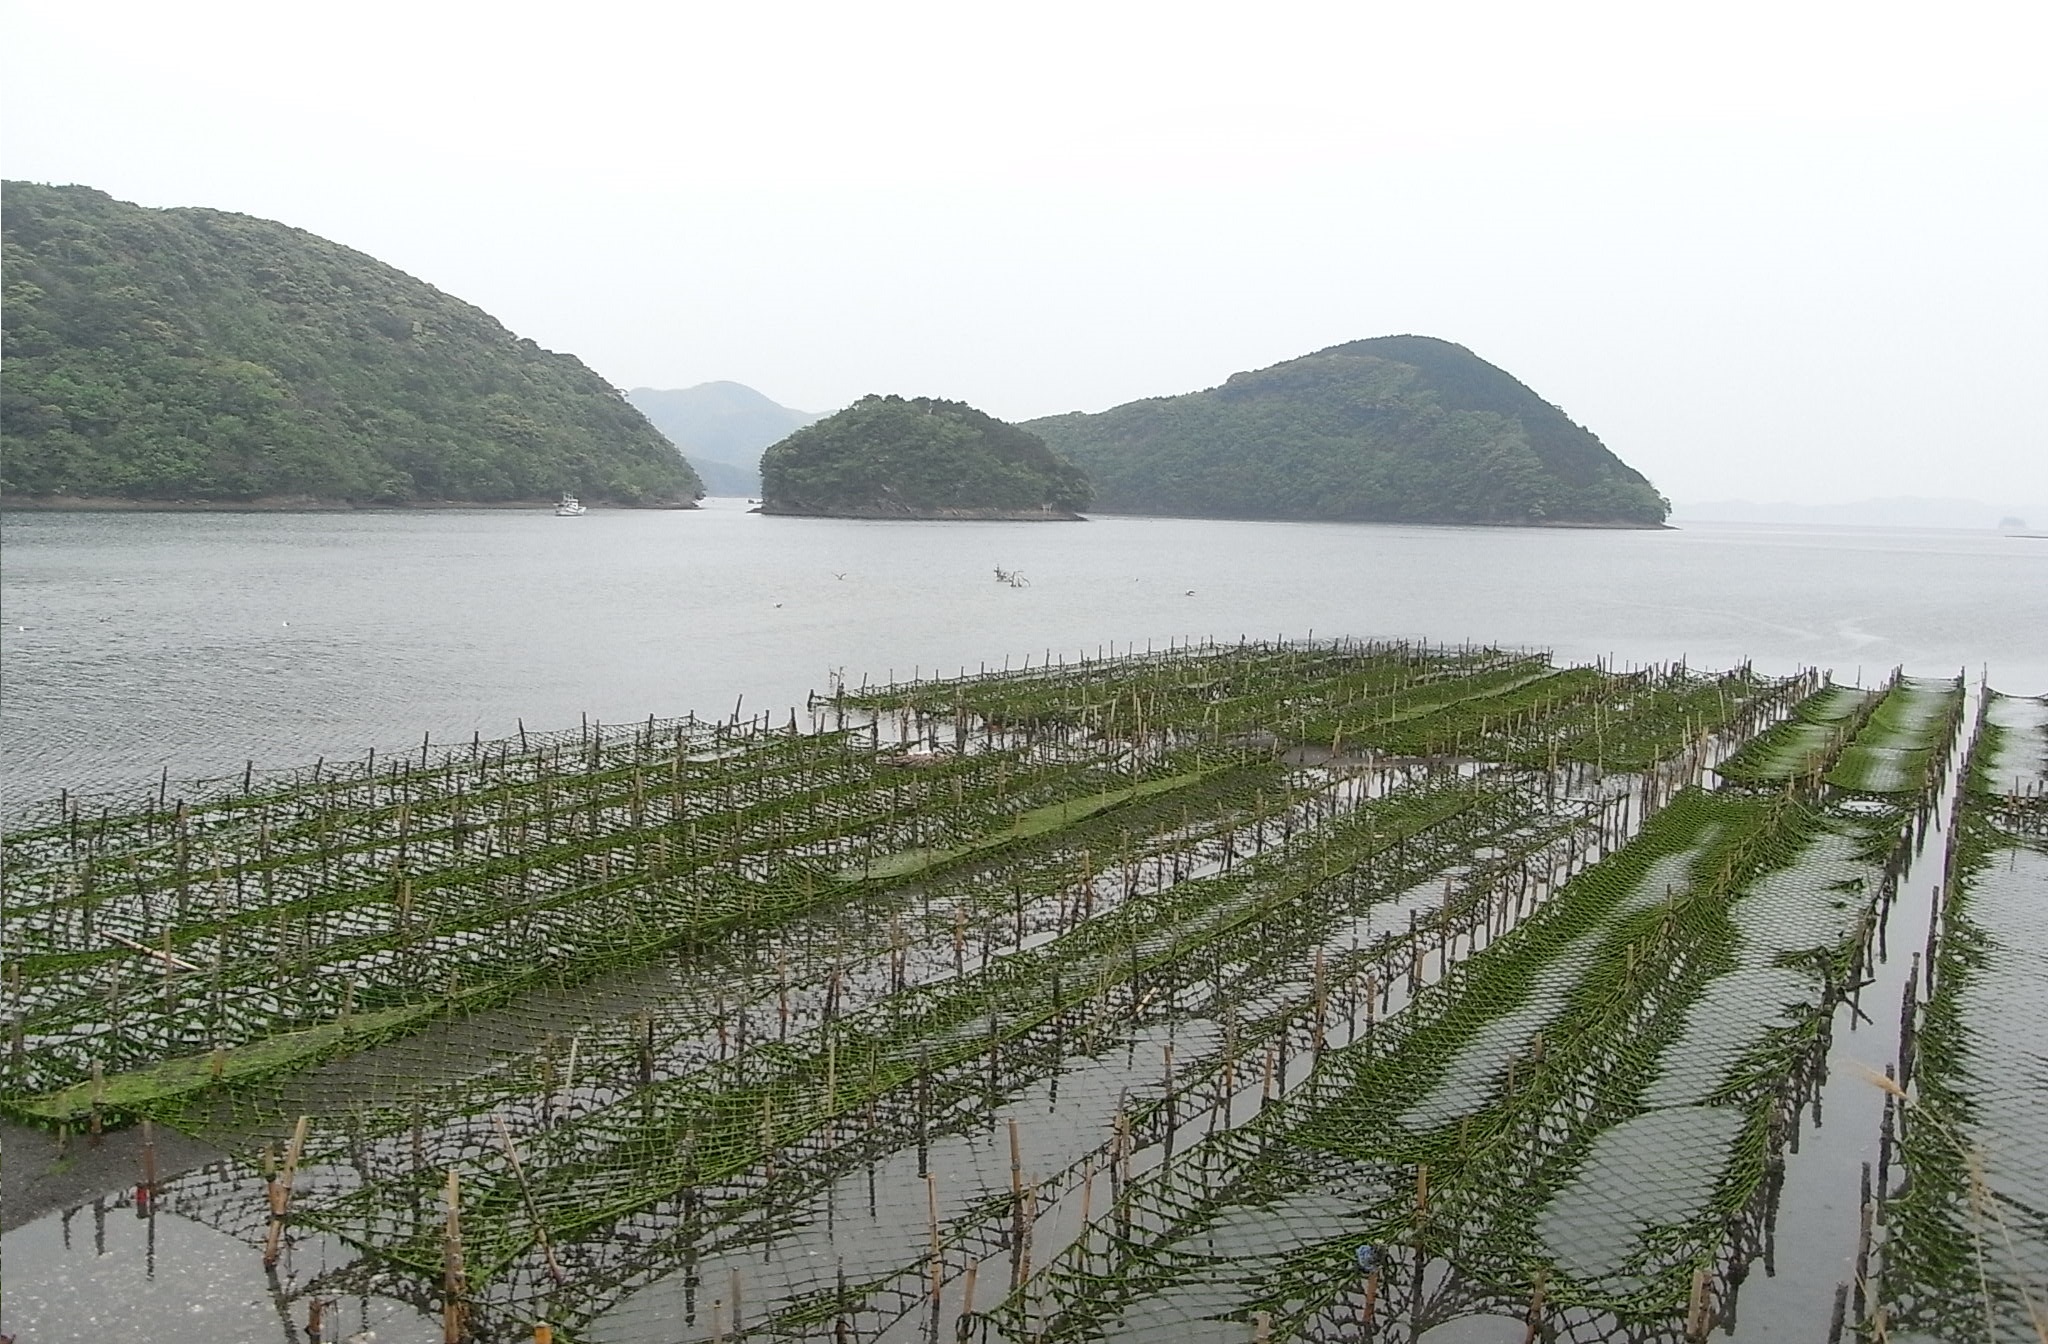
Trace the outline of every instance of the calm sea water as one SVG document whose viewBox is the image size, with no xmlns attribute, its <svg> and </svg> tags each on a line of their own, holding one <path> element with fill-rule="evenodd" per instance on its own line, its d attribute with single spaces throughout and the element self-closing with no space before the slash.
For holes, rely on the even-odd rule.
<svg viewBox="0 0 2048 1344">
<path fill-rule="evenodd" d="M 482 734 L 683 713 L 782 712 L 841 669 L 854 682 L 1189 638 L 1391 636 L 1549 647 L 1562 659 L 1688 660 L 1720 668 L 1747 658 L 1773 672 L 1811 663 L 1869 681 L 1901 663 L 1918 674 L 1989 673 L 2002 690 L 2048 693 L 2048 541 L 1963 532 L 1703 525 L 1653 533 L 1100 518 L 1084 524 L 899 523 L 763 518 L 730 499 L 693 512 L 596 512 L 573 520 L 538 511 L 329 514 L 10 514 L 0 519 L 0 737 L 6 802 L 176 777 L 238 775 L 246 759 L 273 766 Z M 1027 587 L 996 583 L 995 567 L 1021 572 Z"/>
</svg>

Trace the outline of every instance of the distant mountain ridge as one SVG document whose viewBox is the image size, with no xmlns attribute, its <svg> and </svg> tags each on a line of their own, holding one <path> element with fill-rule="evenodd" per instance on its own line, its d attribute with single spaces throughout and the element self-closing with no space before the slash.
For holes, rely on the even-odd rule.
<svg viewBox="0 0 2048 1344">
<path fill-rule="evenodd" d="M 544 502 L 571 491 L 588 502 L 690 508 L 702 485 L 686 461 L 617 391 L 573 356 L 543 350 L 482 311 L 367 255 L 274 221 L 200 208 L 146 209 L 86 187 L 4 184 L 5 380 L 0 389 L 0 489 L 13 503 L 83 498 L 212 506 Z"/>
<path fill-rule="evenodd" d="M 1236 373 L 1220 386 L 1179 396 L 1144 399 L 1098 413 L 1045 417 L 1022 424 L 1086 471 L 1096 485 L 1096 507 L 1105 511 L 1193 516 L 1453 523 L 1658 526 L 1670 507 L 1649 482 L 1585 429 L 1509 374 L 1450 341 L 1404 334 L 1350 342 L 1256 371 Z"/>
<path fill-rule="evenodd" d="M 763 450 L 801 428 L 823 418 L 822 414 L 782 406 L 749 386 L 732 381 L 713 381 L 682 389 L 633 388 L 625 395 L 697 468 L 711 494 L 756 496 L 761 491 L 760 460 Z"/>
</svg>

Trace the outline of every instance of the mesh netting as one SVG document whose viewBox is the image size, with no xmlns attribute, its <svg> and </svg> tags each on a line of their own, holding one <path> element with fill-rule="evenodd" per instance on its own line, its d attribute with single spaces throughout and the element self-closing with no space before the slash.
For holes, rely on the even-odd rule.
<svg viewBox="0 0 2048 1344">
<path fill-rule="evenodd" d="M 1896 1338 L 1935 1339 L 1963 1344 L 2036 1339 L 2048 1323 L 2048 1099 L 2048 1068 L 2039 1045 L 2048 1031 L 2048 853 L 2036 843 L 2013 843 L 1992 825 L 1996 802 L 1980 797 L 1966 816 L 1958 853 L 1965 878 L 1951 890 L 1930 975 L 1932 989 L 1902 1060 L 1912 1088 L 1897 1111 L 1905 1181 L 1889 1206 L 1871 1314 Z"/>
<path fill-rule="evenodd" d="M 1827 776 L 1828 781 L 1839 788 L 1863 793 L 1895 795 L 1920 793 L 1927 788 L 1930 770 L 1959 725 L 1964 703 L 1962 681 L 1909 678 L 1900 675 L 1855 733 Z"/>
<path fill-rule="evenodd" d="M 1246 1323 L 1262 1312 L 1293 1330 L 1354 1309 L 1360 1288 L 1403 1296 L 1441 1259 L 1514 1301 L 1543 1287 L 1551 1303 L 1651 1331 L 1686 1310 L 1695 1270 L 1738 1258 L 1746 1220 L 1760 1216 L 1767 1154 L 1779 1135 L 1786 1100 L 1805 1086 L 1823 1013 L 1859 955 L 1868 912 L 1889 879 L 1861 828 L 1786 804 L 1745 803 L 1690 794 L 1658 817 L 1629 849 L 1586 873 L 1489 956 L 1461 964 L 1373 1037 L 1331 1055 L 1307 1087 L 1251 1124 L 1215 1137 L 1135 1182 L 1034 1287 L 1006 1301 L 1007 1334 L 1142 1330 L 1197 1284 L 1216 1314 Z M 1214 1254 L 1212 1230 L 1249 1220 L 1268 1228 L 1267 1253 L 1256 1264 Z M 1756 965 L 1737 970 L 1735 957 L 1761 959 L 1776 999 L 1755 1002 Z M 1384 1267 L 1360 1272 L 1361 1245 Z M 1332 1187 L 1348 1192 L 1342 1209 L 1328 1204 Z M 1715 993 L 1725 977 L 1740 992 Z"/>
<path fill-rule="evenodd" d="M 1967 783 L 1986 821 L 2015 835 L 2048 836 L 2048 700 L 2008 696 L 1988 691 L 1982 703 L 1979 730 Z"/>
<path fill-rule="evenodd" d="M 55 1124 L 165 1119 L 281 1170 L 294 1235 L 329 1237 L 355 1257 L 299 1291 L 353 1284 L 458 1313 L 477 1337 L 511 1337 L 539 1318 L 600 1338 L 877 1333 L 919 1316 L 934 1328 L 1054 1338 L 1171 1328 L 1349 1337 L 1372 1311 L 1420 1330 L 1460 1316 L 1523 1312 L 1540 1270 L 1558 1337 L 1668 1336 L 1697 1269 L 1738 1260 L 1783 1102 L 1809 1067 L 1819 1006 L 1852 962 L 1886 842 L 1806 802 L 1682 790 L 1819 683 L 1667 668 L 1557 668 L 1526 652 L 1344 643 L 1196 648 L 820 696 L 810 725 L 660 721 L 317 767 L 35 809 L 7 839 L 8 1110 Z M 1693 1187 L 1642 1192 L 1655 1217 L 1616 1235 L 1612 1275 L 1551 1265 L 1539 1227 L 1547 1202 L 1639 1185 L 1627 1123 L 1703 1111 Z M 258 1242 L 284 1224 L 245 1171 L 184 1177 L 163 1202 Z"/>
<path fill-rule="evenodd" d="M 1717 770 L 1724 780 L 1755 785 L 1779 785 L 1796 780 L 1814 781 L 1826 773 L 1849 740 L 1854 737 L 1882 697 L 1882 691 L 1830 686 L 1800 702 L 1789 717 L 1757 736 Z"/>
</svg>

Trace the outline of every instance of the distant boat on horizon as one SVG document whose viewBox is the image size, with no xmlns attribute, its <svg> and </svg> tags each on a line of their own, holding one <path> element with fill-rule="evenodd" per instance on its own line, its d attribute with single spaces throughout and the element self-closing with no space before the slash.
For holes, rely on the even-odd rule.
<svg viewBox="0 0 2048 1344">
<path fill-rule="evenodd" d="M 570 517 L 581 516 L 588 511 L 574 495 L 565 492 L 562 496 L 554 511 L 557 517 Z"/>
</svg>

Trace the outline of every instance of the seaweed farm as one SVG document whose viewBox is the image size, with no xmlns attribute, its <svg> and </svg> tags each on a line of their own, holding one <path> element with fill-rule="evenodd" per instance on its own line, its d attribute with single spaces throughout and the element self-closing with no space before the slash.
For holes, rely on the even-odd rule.
<svg viewBox="0 0 2048 1344">
<path fill-rule="evenodd" d="M 1564 666 L 1519 649 L 1343 641 L 1191 645 L 829 690 L 782 717 L 658 720 L 456 744 L 47 802 L 12 818 L 6 837 L 4 1113 L 75 1146 L 135 1124 L 200 1137 L 229 1158 L 137 1187 L 137 1212 L 194 1220 L 244 1241 L 299 1337 L 341 1339 L 342 1303 L 402 1303 L 446 1341 L 1005 1340 L 1684 1341 L 1740 1332 L 1746 1285 L 1807 1254 L 1823 1297 L 1764 1337 L 2031 1339 L 2048 1314 L 2048 1151 L 2031 1123 L 2048 1088 L 2023 1020 L 2048 1030 L 2048 703 L 1902 674 L 1869 689 L 1739 668 Z M 1779 1245 L 1781 1209 L 1847 1029 L 1897 1016 L 1877 1148 L 1829 1246 Z M 1902 982 L 1897 1013 L 1868 995 Z"/>
<path fill-rule="evenodd" d="M 2048 818 L 2048 701 L 1993 695 L 1984 696 L 1936 922 L 1929 939 L 1924 976 L 1909 988 L 1902 1010 L 1907 1030 L 1894 1074 L 1901 1104 L 1888 1110 L 1886 1163 L 1897 1162 L 1899 1180 L 1879 1180 L 1876 1207 L 1883 1217 L 1872 1288 L 1875 1314 L 1891 1338 L 1974 1343 L 2048 1336 L 2048 1079 L 2039 1044 L 2048 1028 Z"/>
</svg>

